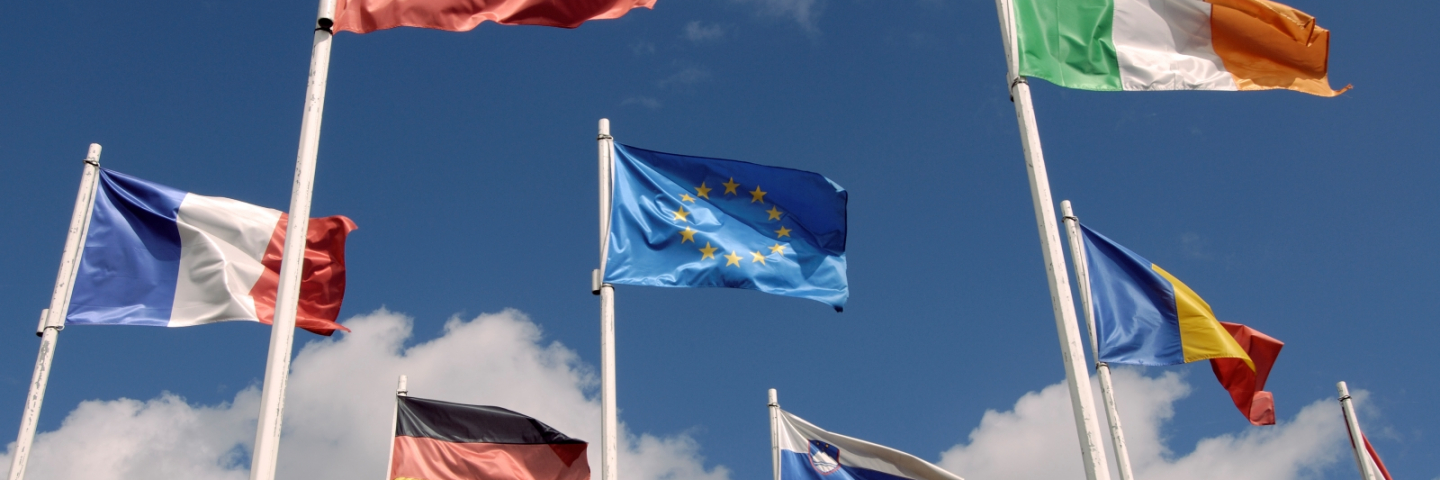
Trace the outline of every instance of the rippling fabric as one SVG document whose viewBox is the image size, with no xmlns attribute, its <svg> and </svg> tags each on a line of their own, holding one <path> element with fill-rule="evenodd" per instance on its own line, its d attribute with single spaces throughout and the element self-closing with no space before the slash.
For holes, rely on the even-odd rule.
<svg viewBox="0 0 1440 480">
<path fill-rule="evenodd" d="M 363 33 L 403 26 L 456 31 L 469 31 L 485 21 L 509 25 L 534 25 L 567 28 L 575 28 L 587 20 L 619 18 L 635 8 L 652 8 L 656 0 L 337 0 L 334 30 Z"/>
<path fill-rule="evenodd" d="M 1336 96 L 1350 87 L 1332 91 L 1328 82 L 1329 31 L 1317 26 L 1313 17 L 1285 5 L 1267 0 L 1015 0 L 1014 7 L 1020 75 L 1044 79 L 1067 88 L 1108 91 L 1212 90 L 1219 91 L 1288 89 L 1320 96 Z"/>
<path fill-rule="evenodd" d="M 287 216 L 279 211 L 224 198 L 197 195 L 102 168 L 66 320 L 66 324 L 147 325 L 177 327 L 236 320 L 272 323 L 281 257 Z M 296 326 L 325 336 L 342 327 L 336 323 L 345 288 L 344 243 L 355 224 L 343 216 L 310 220 Z"/>
<path fill-rule="evenodd" d="M 1099 351 L 1099 362 L 1145 365 L 1171 365 L 1216 358 L 1238 358 L 1254 369 L 1251 361 L 1239 344 L 1220 324 L 1208 305 L 1186 285 L 1146 259 L 1081 224 L 1091 295 L 1091 300 Z"/>
<path fill-rule="evenodd" d="M 718 287 L 741 288 L 820 301 L 841 311 L 848 297 L 845 250 L 847 191 L 817 173 L 728 160 L 669 154 L 615 144 L 611 222 L 604 278 L 607 283 L 672 287 Z"/>
</svg>

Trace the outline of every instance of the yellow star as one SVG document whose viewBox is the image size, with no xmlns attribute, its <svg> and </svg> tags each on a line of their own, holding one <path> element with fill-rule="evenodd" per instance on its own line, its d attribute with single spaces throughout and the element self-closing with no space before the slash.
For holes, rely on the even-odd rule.
<svg viewBox="0 0 1440 480">
<path fill-rule="evenodd" d="M 763 203 L 763 197 L 767 192 L 762 191 L 757 184 L 755 191 L 749 192 L 752 197 L 752 203 L 759 202 Z"/>
<path fill-rule="evenodd" d="M 733 177 L 731 177 L 727 182 L 722 184 L 726 187 L 725 194 L 738 194 L 736 189 L 741 185 L 734 182 Z"/>
<path fill-rule="evenodd" d="M 687 216 L 692 213 L 684 210 L 683 206 L 681 206 L 678 211 L 672 212 L 675 215 L 673 220 L 677 220 L 689 222 Z"/>
<path fill-rule="evenodd" d="M 687 194 L 682 194 L 681 201 L 687 201 L 693 203 L 695 202 L 694 198 Z"/>
<path fill-rule="evenodd" d="M 777 238 L 782 237 L 790 237 L 791 230 L 786 227 L 782 226 L 779 230 L 776 230 Z"/>
<path fill-rule="evenodd" d="M 766 264 L 765 256 L 758 251 L 754 252 L 751 252 L 752 256 L 752 263 L 759 263 Z"/>
<path fill-rule="evenodd" d="M 726 267 L 727 266 L 733 265 L 738 267 L 740 264 L 741 257 L 732 251 L 728 254 L 722 257 L 727 259 Z"/>
<path fill-rule="evenodd" d="M 708 199 L 708 193 L 712 188 L 707 187 L 703 181 L 701 186 L 695 188 L 697 191 L 697 196 Z"/>
<path fill-rule="evenodd" d="M 708 241 L 706 247 L 699 249 L 702 254 L 702 260 L 707 259 L 714 259 L 714 252 L 718 250 L 711 246 Z"/>
<path fill-rule="evenodd" d="M 687 241 L 694 242 L 694 234 L 697 232 L 687 226 L 686 229 L 680 232 L 682 239 L 681 244 L 685 243 Z"/>
<path fill-rule="evenodd" d="M 772 253 L 783 255 L 786 245 L 777 244 L 773 245 L 775 246 L 768 247 Z"/>
<path fill-rule="evenodd" d="M 777 207 L 773 206 L 767 213 L 769 214 L 769 220 L 778 220 L 781 218 L 782 212 L 779 211 Z"/>
</svg>

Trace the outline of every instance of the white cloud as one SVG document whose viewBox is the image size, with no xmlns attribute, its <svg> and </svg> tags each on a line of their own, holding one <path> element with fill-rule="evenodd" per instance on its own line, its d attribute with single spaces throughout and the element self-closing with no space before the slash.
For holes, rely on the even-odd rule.
<svg viewBox="0 0 1440 480">
<path fill-rule="evenodd" d="M 692 21 L 687 23 L 684 29 L 684 38 L 690 41 L 698 43 L 718 40 L 724 37 L 725 33 L 725 28 L 718 24 L 709 24 L 699 21 Z"/>
<path fill-rule="evenodd" d="M 652 110 L 661 108 L 663 104 L 660 100 L 652 97 L 636 95 L 638 96 L 634 96 L 628 97 L 620 103 L 622 106 L 635 105 L 639 105 Z"/>
<path fill-rule="evenodd" d="M 411 319 L 383 310 L 344 322 L 355 332 L 306 345 L 293 362 L 286 403 L 285 431 L 280 458 L 280 476 L 289 478 L 342 479 L 378 477 L 384 469 L 393 404 L 390 399 L 398 374 L 409 374 L 411 395 L 459 402 L 506 406 L 538 418 L 567 434 L 592 441 L 590 456 L 592 470 L 598 470 L 599 404 L 591 395 L 597 383 L 590 368 L 581 363 L 573 351 L 557 343 L 544 344 L 539 328 L 516 310 L 481 316 L 471 321 L 451 319 L 439 339 L 404 348 L 411 335 Z M 84 402 L 67 416 L 59 430 L 38 434 L 27 472 L 31 478 L 100 480 L 168 478 L 235 480 L 248 478 L 248 449 L 253 441 L 259 394 L 252 388 L 239 392 L 232 403 L 198 407 L 168 393 L 147 402 L 126 399 Z M 621 474 L 626 478 L 722 480 L 730 478 L 725 467 L 705 468 L 697 443 L 685 435 L 662 437 L 626 433 L 622 424 Z M 8 451 L 0 463 L 9 464 Z"/>
<path fill-rule="evenodd" d="M 689 66 L 681 69 L 675 73 L 658 81 L 657 85 L 662 88 L 679 87 L 684 87 L 705 81 L 711 78 L 711 74 L 709 70 L 703 67 L 693 66 Z"/>
<path fill-rule="evenodd" d="M 819 32 L 815 21 L 819 14 L 822 7 L 818 0 L 733 0 L 738 2 L 758 5 L 762 15 L 788 17 L 793 19 L 799 23 L 803 29 L 812 34 Z"/>
<path fill-rule="evenodd" d="M 1228 434 L 1199 441 L 1192 452 L 1179 457 L 1166 446 L 1162 428 L 1174 416 L 1173 403 L 1189 394 L 1191 388 L 1174 372 L 1147 378 L 1128 368 L 1113 372 L 1118 404 L 1135 477 L 1155 480 L 1224 479 L 1231 480 L 1259 479 L 1276 480 L 1307 478 L 1340 460 L 1346 452 L 1344 427 L 1333 401 L 1319 400 L 1301 409 L 1293 419 L 1268 427 L 1245 427 L 1240 434 Z M 940 466 L 968 478 L 1003 479 L 1084 478 L 1067 386 L 1062 382 L 1022 396 L 1010 412 L 988 411 L 970 435 L 968 444 L 957 445 L 942 454 Z M 1113 459 L 1113 451 L 1101 412 L 1102 435 L 1106 440 L 1106 460 Z M 1101 408 L 1098 383 L 1095 387 L 1097 409 Z M 1235 421 L 1244 424 L 1237 411 Z"/>
<path fill-rule="evenodd" d="M 399 373 L 409 374 L 412 395 L 468 403 L 508 406 L 539 418 L 565 433 L 594 442 L 599 433 L 595 375 L 573 351 L 557 343 L 544 343 L 540 328 L 516 310 L 484 315 L 469 321 L 451 319 L 438 339 L 407 347 L 413 323 L 405 316 L 382 310 L 344 322 L 355 332 L 308 344 L 296 357 L 289 386 L 280 469 L 283 478 L 345 479 L 375 477 L 384 469 L 392 409 L 389 396 Z M 248 477 L 248 451 L 254 432 L 259 393 L 253 387 L 239 392 L 231 402 L 212 406 L 192 405 L 168 392 L 148 401 L 125 399 L 83 402 L 69 413 L 58 430 L 38 435 L 28 472 L 31 478 L 102 480 L 137 479 L 242 480 Z M 1128 368 L 1115 371 L 1116 388 L 1136 477 L 1150 480 L 1231 479 L 1285 480 L 1311 477 L 1347 458 L 1343 426 L 1333 400 L 1316 401 L 1274 427 L 1237 427 L 1239 432 L 1201 440 L 1181 456 L 1167 447 L 1164 428 L 1175 414 L 1174 403 L 1190 393 L 1191 387 L 1175 372 L 1148 378 Z M 950 448 L 938 464 L 969 479 L 1083 478 L 1067 388 L 1061 383 L 1022 396 L 1008 412 L 987 411 L 967 442 Z M 642 480 L 727 480 L 731 473 L 721 465 L 706 468 L 699 444 L 686 435 L 660 436 L 623 432 L 620 472 L 624 478 Z M 591 468 L 598 471 L 598 444 L 591 443 Z M 1229 411 L 1237 425 L 1245 424 L 1238 413 Z M 9 453 L 0 457 L 0 465 L 9 464 Z"/>
</svg>

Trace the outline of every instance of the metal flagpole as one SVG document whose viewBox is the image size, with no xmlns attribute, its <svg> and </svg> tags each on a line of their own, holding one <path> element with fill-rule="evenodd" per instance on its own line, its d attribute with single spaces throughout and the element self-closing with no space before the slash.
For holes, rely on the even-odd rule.
<svg viewBox="0 0 1440 480">
<path fill-rule="evenodd" d="M 601 296 L 601 368 L 602 372 L 601 467 L 601 480 L 618 480 L 618 420 L 616 400 L 615 339 L 614 291 L 613 286 L 603 282 L 603 271 L 607 258 L 611 208 L 611 193 L 613 170 L 613 140 L 608 119 L 601 118 L 599 122 L 598 146 L 599 186 L 600 268 L 592 271 L 592 293 Z"/>
<path fill-rule="evenodd" d="M 781 480 L 780 446 L 779 443 L 779 409 L 777 389 L 769 389 L 769 395 L 768 402 L 770 422 L 772 463 L 773 480 Z"/>
<path fill-rule="evenodd" d="M 1099 360 L 1097 333 L 1091 301 L 1087 262 L 1083 248 L 1084 243 L 1079 230 L 1078 217 L 1073 214 L 1070 201 L 1066 200 L 1061 202 L 1062 213 L 1068 235 L 1072 264 L 1074 265 L 1076 281 L 1085 315 L 1092 355 L 1096 360 L 1095 365 L 1102 393 L 1102 398 L 1106 411 L 1117 467 L 1121 480 L 1133 480 L 1133 474 L 1114 397 L 1112 381 L 1108 364 Z"/>
<path fill-rule="evenodd" d="M 399 399 L 396 397 L 392 415 L 392 425 L 390 429 L 389 437 L 391 440 L 388 450 L 385 480 L 392 480 L 391 475 L 393 467 L 394 441 L 396 427 L 398 420 L 398 407 Z M 408 396 L 407 376 L 403 374 L 399 376 L 395 397 Z"/>
<path fill-rule="evenodd" d="M 1007 78 L 1009 89 L 1016 111 L 1023 152 L 1026 162 L 1043 255 L 1071 400 L 1087 480 L 1109 480 L 1109 472 L 1098 430 L 1099 429 L 1078 332 L 1078 327 L 1061 244 L 1030 92 L 1025 78 L 1019 75 L 1017 43 L 1013 11 L 1010 0 L 996 0 L 1007 64 Z"/>
<path fill-rule="evenodd" d="M 1355 414 L 1351 398 L 1346 383 L 1342 381 L 1337 383 L 1337 388 L 1339 395 L 1339 400 L 1350 437 L 1353 452 L 1363 480 L 1383 480 L 1378 473 L 1375 465 L 1370 460 L 1369 454 L 1365 447 L 1363 434 L 1358 423 L 1358 419 Z"/>
<path fill-rule="evenodd" d="M 272 328 L 251 469 L 251 480 L 274 480 L 277 463 L 285 390 L 293 344 L 296 317 L 313 188 L 331 45 L 335 0 L 320 0 L 313 40 L 311 64 L 304 108 L 292 195 L 282 259 Z"/>
<path fill-rule="evenodd" d="M 83 242 L 89 227 L 98 180 L 101 145 L 92 143 L 89 147 L 82 171 L 82 177 L 76 199 L 49 308 L 43 311 L 37 329 L 37 335 L 41 337 L 40 348 L 25 405 L 9 474 L 9 480 L 23 480 L 45 393 L 59 331 L 63 329 L 83 247 Z"/>
</svg>

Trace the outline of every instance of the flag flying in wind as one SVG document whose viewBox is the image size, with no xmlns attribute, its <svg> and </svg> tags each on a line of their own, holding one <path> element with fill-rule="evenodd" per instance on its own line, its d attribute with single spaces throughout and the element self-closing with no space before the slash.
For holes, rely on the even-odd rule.
<svg viewBox="0 0 1440 480">
<path fill-rule="evenodd" d="M 102 168 L 67 318 L 66 324 L 150 325 L 176 327 L 239 320 L 269 324 L 273 321 L 288 214 L 230 199 L 197 195 Z M 343 215 L 310 220 L 307 238 L 296 326 L 323 335 L 347 329 L 336 322 L 345 290 L 344 244 L 355 224 Z"/>
<path fill-rule="evenodd" d="M 1386 480 L 1393 480 L 1388 470 L 1381 460 L 1368 438 L 1362 433 L 1362 437 L 1366 453 L 1368 458 L 1367 459 L 1376 470 Z"/>
<path fill-rule="evenodd" d="M 337 0 L 334 30 L 364 33 L 403 26 L 467 32 L 486 20 L 507 25 L 535 25 L 568 28 L 575 28 L 587 20 L 619 18 L 635 8 L 652 8 L 656 0 Z"/>
<path fill-rule="evenodd" d="M 674 287 L 723 287 L 751 289 L 774 294 L 814 299 L 841 311 L 848 297 L 845 250 L 847 191 L 827 178 L 815 173 L 729 160 L 685 156 L 645 150 L 615 143 L 612 206 L 604 280 L 608 283 Z"/>
<path fill-rule="evenodd" d="M 1022 76 L 1041 78 L 1064 87 L 1102 91 L 1177 90 L 1251 90 L 1288 89 L 1321 96 L 1336 96 L 1349 88 L 1333 91 L 1328 82 L 1329 31 L 1316 25 L 1315 18 L 1296 9 L 1267 0 L 1014 0 L 1020 68 Z"/>
<path fill-rule="evenodd" d="M 1269 373 L 1284 343 L 1249 327 L 1241 324 L 1225 322 L 1220 322 L 1247 354 L 1254 364 L 1254 370 L 1242 360 L 1235 358 L 1215 358 L 1210 360 L 1212 368 L 1217 378 L 1230 394 L 1235 405 L 1253 425 L 1275 425 L 1274 399 L 1271 392 L 1263 391 Z"/>
<path fill-rule="evenodd" d="M 1262 390 L 1283 343 L 1246 326 L 1218 321 L 1209 305 L 1187 286 L 1159 266 L 1081 224 L 1100 362 L 1158 366 L 1210 360 L 1216 377 L 1231 395 L 1233 402 L 1253 425 L 1271 425 L 1275 423 L 1273 395 Z"/>
<path fill-rule="evenodd" d="M 1186 285 L 1158 266 L 1081 224 L 1089 276 L 1095 325 L 1099 346 L 1099 362 L 1156 366 L 1172 365 L 1216 358 L 1239 358 L 1253 369 L 1253 363 L 1240 345 L 1220 323 L 1207 303 Z"/>
<path fill-rule="evenodd" d="M 535 419 L 500 407 L 468 405 L 397 395 L 397 413 L 390 480 L 463 480 L 488 479 L 589 480 L 590 472 L 586 455 L 587 443 L 570 437 Z"/>
<path fill-rule="evenodd" d="M 964 480 L 958 476 L 907 453 L 858 439 L 829 432 L 781 409 L 779 416 L 778 440 L 780 449 L 781 480 Z"/>
</svg>

